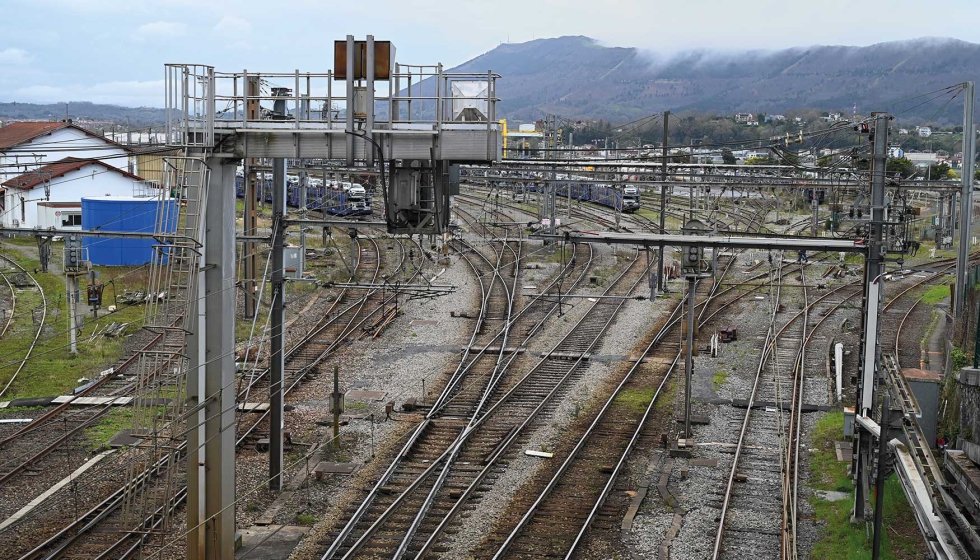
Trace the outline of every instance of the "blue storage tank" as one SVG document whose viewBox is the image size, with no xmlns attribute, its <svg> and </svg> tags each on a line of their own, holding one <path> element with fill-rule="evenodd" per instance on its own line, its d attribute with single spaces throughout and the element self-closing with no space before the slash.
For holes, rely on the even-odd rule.
<svg viewBox="0 0 980 560">
<path fill-rule="evenodd" d="M 153 253 L 153 245 L 159 243 L 153 238 L 126 238 L 84 237 L 84 230 L 121 231 L 128 232 L 153 233 L 156 229 L 158 210 L 165 204 L 169 216 L 176 216 L 175 199 L 162 201 L 154 197 L 134 197 L 112 196 L 110 197 L 82 197 L 81 203 L 83 246 L 87 251 L 87 257 L 94 265 L 117 266 L 141 265 L 151 261 Z M 175 221 L 170 229 L 174 231 Z"/>
</svg>

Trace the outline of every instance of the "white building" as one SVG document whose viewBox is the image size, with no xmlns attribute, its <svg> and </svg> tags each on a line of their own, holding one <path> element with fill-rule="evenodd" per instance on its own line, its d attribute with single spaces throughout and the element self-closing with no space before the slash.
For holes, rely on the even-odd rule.
<svg viewBox="0 0 980 560">
<path fill-rule="evenodd" d="M 924 127 L 919 127 L 917 128 L 917 132 L 920 137 L 927 137 L 931 136 L 932 132 L 930 127 L 928 127 L 922 126 Z"/>
<path fill-rule="evenodd" d="M 904 157 L 913 162 L 917 167 L 924 168 L 937 163 L 939 160 L 938 154 L 933 152 L 905 152 Z"/>
<path fill-rule="evenodd" d="M 736 122 L 743 123 L 747 123 L 751 121 L 755 120 L 755 116 L 751 113 L 735 113 L 734 118 Z"/>
<path fill-rule="evenodd" d="M 135 158 L 129 148 L 77 126 L 70 121 L 55 122 L 14 122 L 0 128 L 0 185 L 4 184 L 23 174 L 37 170 L 41 167 L 70 157 L 79 160 L 98 160 L 107 165 L 135 175 Z M 9 227 L 16 221 L 19 225 L 25 222 L 17 214 L 22 208 L 15 211 L 15 207 L 20 201 L 14 193 L 5 192 L 0 186 L 0 225 Z M 32 211 L 27 221 L 33 223 L 37 215 Z M 64 202 L 80 202 L 80 195 Z"/>
<path fill-rule="evenodd" d="M 140 177 L 99 160 L 67 158 L 61 161 L 46 165 L 7 180 L 0 185 L 4 190 L 5 209 L 2 214 L 2 225 L 24 228 L 81 226 L 81 197 L 122 196 L 133 196 L 134 182 L 141 181 Z"/>
</svg>

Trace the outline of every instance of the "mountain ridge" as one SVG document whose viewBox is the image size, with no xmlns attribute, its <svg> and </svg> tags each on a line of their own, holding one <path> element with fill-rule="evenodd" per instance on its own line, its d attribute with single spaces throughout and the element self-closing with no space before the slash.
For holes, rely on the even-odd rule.
<svg viewBox="0 0 980 560">
<path fill-rule="evenodd" d="M 947 96 L 913 107 L 891 102 L 973 79 L 980 74 L 980 45 L 952 38 L 930 37 L 862 46 L 820 45 L 774 50 L 721 51 L 701 49 L 662 54 L 629 47 L 608 47 L 582 35 L 535 40 L 524 43 L 506 43 L 461 64 L 449 71 L 485 72 L 488 68 L 503 76 L 498 83 L 498 116 L 530 121 L 548 113 L 583 119 L 626 120 L 664 110 L 730 113 L 738 111 L 776 113 L 792 109 L 848 110 L 856 104 L 860 112 L 890 109 L 912 118 L 926 118 L 933 114 L 942 121 L 955 121 L 962 112 L 960 102 L 945 104 Z"/>
</svg>

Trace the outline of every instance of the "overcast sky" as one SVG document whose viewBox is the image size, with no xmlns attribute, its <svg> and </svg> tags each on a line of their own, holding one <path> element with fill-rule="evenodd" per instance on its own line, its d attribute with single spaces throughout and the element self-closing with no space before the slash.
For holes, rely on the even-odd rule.
<svg viewBox="0 0 980 560">
<path fill-rule="evenodd" d="M 0 101 L 48 102 L 79 101 L 156 106 L 163 105 L 163 63 L 190 62 L 214 65 L 218 71 L 325 71 L 332 66 L 332 41 L 350 33 L 360 38 L 369 33 L 396 44 L 398 62 L 418 64 L 444 63 L 449 68 L 502 44 L 565 35 L 588 35 L 609 46 L 634 46 L 662 53 L 704 48 L 726 50 L 769 49 L 820 44 L 859 45 L 929 36 L 951 37 L 980 43 L 980 3 L 976 0 L 807 0 L 688 0 L 684 2 L 655 0 L 459 0 L 445 1 L 411 0 L 0 0 Z"/>
</svg>

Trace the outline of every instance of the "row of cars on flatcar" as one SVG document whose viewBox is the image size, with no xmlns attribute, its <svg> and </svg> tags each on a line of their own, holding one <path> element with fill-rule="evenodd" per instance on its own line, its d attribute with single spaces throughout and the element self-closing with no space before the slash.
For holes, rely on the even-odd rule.
<svg viewBox="0 0 980 560">
<path fill-rule="evenodd" d="M 641 197 L 639 188 L 631 184 L 626 184 L 620 188 L 593 182 L 588 178 L 559 173 L 555 175 L 556 195 L 562 197 L 570 197 L 576 200 L 594 203 L 629 213 L 635 212 L 641 208 Z M 471 175 L 480 179 L 469 179 L 473 183 L 502 188 L 510 191 L 515 199 L 529 192 L 537 192 L 544 188 L 545 183 L 534 180 L 543 178 L 544 173 L 531 171 L 518 171 L 505 175 L 497 170 L 479 170 Z"/>
<path fill-rule="evenodd" d="M 368 215 L 372 213 L 371 197 L 362 184 L 343 181 L 325 181 L 314 177 L 308 179 L 306 190 L 306 209 L 321 211 L 332 215 L 343 216 Z M 298 176 L 288 175 L 286 189 L 286 205 L 294 207 L 300 207 L 301 190 Z M 256 194 L 257 198 L 272 203 L 272 173 L 257 173 L 259 185 Z M 243 171 L 236 173 L 236 196 L 242 199 L 245 195 L 245 183 Z"/>
</svg>

